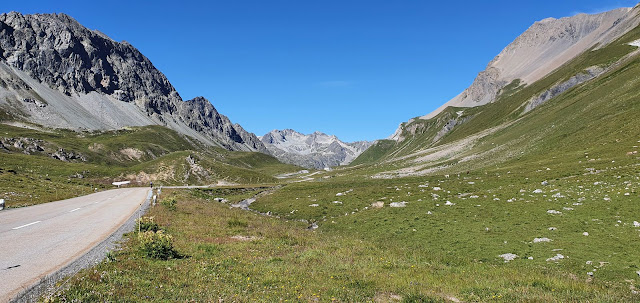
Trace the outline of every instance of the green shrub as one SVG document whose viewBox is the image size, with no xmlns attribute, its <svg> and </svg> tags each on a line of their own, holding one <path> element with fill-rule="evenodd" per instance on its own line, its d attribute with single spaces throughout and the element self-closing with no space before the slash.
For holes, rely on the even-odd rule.
<svg viewBox="0 0 640 303">
<path fill-rule="evenodd" d="M 139 234 L 140 248 L 143 253 L 148 257 L 152 258 L 165 260 L 180 257 L 173 247 L 171 235 L 166 234 L 161 230 L 156 232 L 152 231 L 146 231 Z"/>
<path fill-rule="evenodd" d="M 172 197 L 173 198 L 168 198 L 161 200 L 160 204 L 166 207 L 170 210 L 176 210 L 176 207 L 177 203 L 176 199 Z"/>
<path fill-rule="evenodd" d="M 156 232 L 160 230 L 160 228 L 158 224 L 154 222 L 154 217 L 142 217 L 137 220 L 136 220 L 138 224 L 140 232 L 142 232 L 151 231 Z"/>
</svg>

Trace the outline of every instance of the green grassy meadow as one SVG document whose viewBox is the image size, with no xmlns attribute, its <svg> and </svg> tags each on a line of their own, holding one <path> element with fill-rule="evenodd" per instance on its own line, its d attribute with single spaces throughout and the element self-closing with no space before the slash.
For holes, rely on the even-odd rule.
<svg viewBox="0 0 640 303">
<path fill-rule="evenodd" d="M 252 209 L 262 212 L 271 211 L 272 217 L 230 208 L 229 204 L 251 197 L 265 189 L 237 187 L 201 190 L 162 191 L 178 201 L 176 211 L 158 205 L 148 213 L 174 237 L 176 249 L 186 258 L 163 261 L 143 257 L 138 250 L 136 233 L 129 234 L 122 250 L 115 252 L 109 260 L 74 277 L 68 288 L 53 297 L 53 301 L 137 301 L 141 300 L 263 302 L 284 301 L 395 302 L 433 302 L 458 300 L 468 302 L 634 302 L 640 297 L 632 292 L 640 287 L 637 276 L 640 229 L 632 222 L 640 220 L 638 212 L 640 177 L 636 165 L 601 172 L 554 178 L 553 171 L 543 170 L 536 175 L 499 172 L 391 180 L 354 180 L 334 179 L 303 184 L 288 184 L 251 205 Z M 517 254 L 514 260 L 506 262 L 499 256 L 506 253 Z M 405 207 L 389 207 L 390 202 L 407 202 Z M 310 222 L 318 222 L 318 230 L 308 230 Z M 213 201 L 217 196 L 230 201 L 226 204 Z M 371 204 L 384 201 L 384 208 L 373 208 Z M 535 238 L 548 238 L 552 241 L 533 243 Z M 558 254 L 565 256 L 557 261 L 547 260 Z M 549 214 L 547 210 L 557 210 L 562 214 Z"/>
</svg>

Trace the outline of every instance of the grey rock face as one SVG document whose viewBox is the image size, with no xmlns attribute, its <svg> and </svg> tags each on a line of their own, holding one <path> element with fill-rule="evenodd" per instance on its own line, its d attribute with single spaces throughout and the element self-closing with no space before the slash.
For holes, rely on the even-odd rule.
<svg viewBox="0 0 640 303">
<path fill-rule="evenodd" d="M 349 164 L 353 160 L 373 144 L 373 142 L 362 141 L 351 143 L 346 143 L 340 140 L 335 136 L 331 136 L 320 132 L 316 132 L 308 135 L 303 134 L 290 129 L 284 130 L 274 130 L 259 138 L 273 156 L 283 162 L 298 165 L 303 167 L 320 169 Z"/>
<path fill-rule="evenodd" d="M 532 98 L 527 104 L 524 110 L 524 113 L 528 112 L 532 110 L 547 101 L 553 98 L 578 85 L 595 78 L 603 74 L 606 70 L 605 68 L 594 66 L 572 77 L 568 80 L 561 83 L 555 85 L 549 89 L 545 91 L 536 97 Z"/>
<path fill-rule="evenodd" d="M 138 99 L 145 99 L 153 105 L 148 107 L 154 110 L 161 109 L 172 110 L 166 99 L 180 100 L 178 94 L 163 74 L 154 67 L 150 61 L 129 43 L 118 43 L 98 32 L 88 30 L 72 18 L 64 14 L 23 15 L 15 12 L 0 15 L 0 58 L 5 60 L 12 66 L 24 71 L 33 78 L 49 85 L 68 95 L 74 92 L 87 93 L 94 91 L 110 94 L 116 93 L 120 100 L 129 102 Z"/>
<path fill-rule="evenodd" d="M 51 156 L 52 158 L 67 162 L 77 160 L 81 161 L 86 162 L 87 160 L 85 156 L 79 153 L 77 153 L 73 151 L 65 151 L 65 150 L 61 148 L 57 150 L 59 151 L 54 152 Z"/>
<path fill-rule="evenodd" d="M 456 126 L 464 123 L 470 119 L 470 115 L 465 117 L 458 117 L 450 119 L 438 132 L 434 137 L 432 141 L 432 143 L 434 143 L 438 141 L 447 134 L 453 130 Z"/>
<path fill-rule="evenodd" d="M 11 106 L 23 106 L 17 110 L 26 113 L 25 119 L 52 127 L 106 129 L 138 125 L 158 124 L 167 126 L 181 133 L 195 137 L 210 144 L 236 150 L 268 152 L 256 136 L 247 132 L 238 125 L 230 122 L 228 118 L 218 113 L 210 102 L 200 97 L 185 102 L 165 76 L 143 55 L 129 43 L 114 41 L 100 32 L 87 29 L 72 18 L 64 14 L 44 14 L 28 15 L 12 12 L 0 15 L 0 64 L 6 65 L 0 75 L 0 105 L 12 102 L 6 100 L 33 100 L 24 103 L 33 103 L 42 109 L 26 108 L 28 104 Z M 104 109 L 100 115 L 97 109 L 105 105 L 118 109 L 111 112 L 111 116 L 105 118 Z M 133 114 L 122 115 L 122 109 L 140 111 Z M 48 89 L 38 88 L 38 84 L 44 84 Z M 118 105 L 117 102 L 127 103 L 133 106 Z M 120 113 L 121 118 L 112 113 Z"/>
<path fill-rule="evenodd" d="M 0 137 L 0 150 L 7 152 L 19 152 L 27 155 L 36 154 L 43 154 L 55 159 L 67 162 L 86 162 L 87 160 L 86 156 L 78 152 L 74 151 L 64 150 L 63 148 L 59 148 L 49 142 L 43 140 L 26 137 L 10 138 Z"/>
<path fill-rule="evenodd" d="M 42 140 L 31 138 L 10 138 L 0 137 L 0 149 L 8 150 L 13 149 L 21 152 L 28 155 L 33 153 L 42 152 L 45 150 L 43 146 L 45 142 Z"/>
</svg>

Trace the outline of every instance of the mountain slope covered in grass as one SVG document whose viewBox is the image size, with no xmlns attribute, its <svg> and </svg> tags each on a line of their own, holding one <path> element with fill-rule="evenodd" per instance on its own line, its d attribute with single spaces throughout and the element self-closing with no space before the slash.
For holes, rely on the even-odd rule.
<svg viewBox="0 0 640 303">
<path fill-rule="evenodd" d="M 389 177 L 455 173 L 506 165 L 527 165 L 547 157 L 546 161 L 561 163 L 568 158 L 573 159 L 577 155 L 596 151 L 613 160 L 619 158 L 626 162 L 636 159 L 626 153 L 633 152 L 638 140 L 638 130 L 634 125 L 638 115 L 637 100 L 637 79 L 635 75 L 640 53 L 634 42 L 640 38 L 640 29 L 634 28 L 609 44 L 589 49 L 534 83 L 528 84 L 516 81 L 504 88 L 494 102 L 470 108 L 449 107 L 430 119 L 415 119 L 403 125 L 396 134 L 396 142 L 387 145 L 381 162 L 370 162 L 375 177 Z M 588 163 L 578 163 L 582 166 Z"/>
</svg>

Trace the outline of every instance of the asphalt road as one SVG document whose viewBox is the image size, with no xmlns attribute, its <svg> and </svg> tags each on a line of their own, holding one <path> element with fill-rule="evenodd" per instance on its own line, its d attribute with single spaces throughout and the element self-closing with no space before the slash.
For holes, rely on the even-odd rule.
<svg viewBox="0 0 640 303">
<path fill-rule="evenodd" d="M 114 232 L 130 217 L 145 200 L 150 188 L 122 188 L 92 194 L 85 196 L 27 207 L 0 211 L 0 302 L 7 302 L 23 290 L 32 285 L 48 274 L 52 273 L 81 256 Z"/>
</svg>

